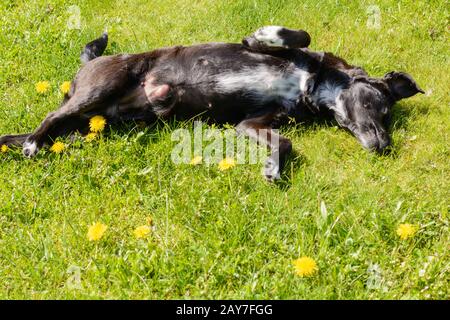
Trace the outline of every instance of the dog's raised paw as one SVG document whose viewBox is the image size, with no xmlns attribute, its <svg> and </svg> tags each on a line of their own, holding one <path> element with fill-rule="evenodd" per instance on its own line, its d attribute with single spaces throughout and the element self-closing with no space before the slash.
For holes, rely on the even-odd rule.
<svg viewBox="0 0 450 320">
<path fill-rule="evenodd" d="M 266 26 L 259 29 L 255 32 L 254 37 L 256 40 L 265 44 L 268 46 L 280 47 L 283 46 L 283 40 L 280 36 L 279 33 L 283 28 L 279 26 Z"/>
<path fill-rule="evenodd" d="M 23 146 L 23 155 L 28 158 L 30 158 L 36 155 L 39 150 L 37 146 L 37 143 L 33 141 L 26 141 Z"/>
<path fill-rule="evenodd" d="M 306 31 L 302 30 L 294 30 L 279 26 L 266 26 L 259 29 L 254 33 L 253 38 L 260 43 L 264 44 L 268 47 L 283 48 L 303 48 L 308 47 L 311 42 L 311 37 Z"/>
<path fill-rule="evenodd" d="M 266 161 L 263 171 L 263 174 L 265 177 L 269 182 L 273 182 L 280 179 L 280 167 L 278 163 L 273 159 L 269 157 Z"/>
</svg>

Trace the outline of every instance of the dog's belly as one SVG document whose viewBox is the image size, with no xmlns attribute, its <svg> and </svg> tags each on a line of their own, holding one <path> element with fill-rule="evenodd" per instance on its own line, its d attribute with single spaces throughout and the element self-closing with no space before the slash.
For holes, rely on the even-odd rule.
<svg viewBox="0 0 450 320">
<path fill-rule="evenodd" d="M 161 116 L 174 115 L 178 118 L 183 119 L 190 118 L 200 114 L 210 118 L 217 122 L 235 122 L 250 114 L 270 106 L 284 107 L 288 110 L 295 107 L 297 101 L 306 91 L 310 74 L 293 63 L 287 60 L 269 55 L 251 52 L 239 45 L 229 44 L 211 44 L 204 46 L 196 46 L 179 49 L 176 56 L 158 62 L 146 76 L 156 86 L 163 86 L 167 84 L 170 88 L 167 100 L 174 103 L 164 103 L 162 98 L 153 108 L 156 113 Z"/>
<path fill-rule="evenodd" d="M 115 111 L 112 110 L 112 112 L 116 112 L 118 117 L 119 115 L 132 111 L 135 109 L 143 110 L 150 109 L 150 104 L 146 94 L 144 86 L 139 85 L 131 90 L 128 94 L 121 98 L 118 102 Z"/>
<path fill-rule="evenodd" d="M 301 96 L 305 94 L 307 89 L 306 85 L 309 75 L 309 73 L 292 65 L 283 70 L 272 66 L 262 64 L 255 67 L 244 67 L 241 71 L 235 72 L 225 72 L 217 76 L 217 83 L 214 89 L 218 92 L 225 95 L 242 95 L 251 104 L 257 105 L 278 104 L 289 110 L 294 107 Z"/>
<path fill-rule="evenodd" d="M 269 55 L 250 52 L 237 45 L 222 45 L 218 44 L 190 53 L 189 59 L 185 59 L 175 68 L 164 68 L 163 72 L 156 71 L 157 76 L 160 81 L 170 83 L 172 79 L 177 79 L 173 84 L 174 88 L 178 93 L 178 103 L 175 108 L 177 115 L 190 116 L 204 112 L 209 116 L 225 118 L 229 113 L 237 113 L 248 114 L 268 106 L 280 106 L 289 109 L 294 108 L 298 99 L 307 91 L 311 74 L 289 61 Z"/>
<path fill-rule="evenodd" d="M 154 119 L 155 116 L 151 102 L 148 92 L 149 88 L 143 85 L 139 85 L 134 88 L 130 90 L 127 94 L 114 103 L 108 106 L 106 110 L 106 116 L 112 121 L 139 120 L 147 120 Z M 162 91 L 157 88 L 156 89 L 158 91 Z M 150 93 L 152 93 L 156 90 L 154 90 Z M 157 92 L 158 95 L 161 92 Z"/>
</svg>

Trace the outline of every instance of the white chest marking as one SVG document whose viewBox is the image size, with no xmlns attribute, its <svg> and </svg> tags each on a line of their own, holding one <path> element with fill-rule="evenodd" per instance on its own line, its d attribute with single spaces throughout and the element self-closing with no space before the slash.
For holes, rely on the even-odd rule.
<svg viewBox="0 0 450 320">
<path fill-rule="evenodd" d="M 328 82 L 324 82 L 318 86 L 318 88 L 313 98 L 313 99 L 317 105 L 324 105 L 335 112 L 339 114 L 343 117 L 346 117 L 346 113 L 344 105 L 341 96 L 343 88 L 334 84 Z"/>
<path fill-rule="evenodd" d="M 297 100 L 301 94 L 305 93 L 307 88 L 307 83 L 311 76 L 306 70 L 296 69 L 294 71 L 285 73 L 277 69 L 262 65 L 255 68 L 245 68 L 241 71 L 237 72 L 227 72 L 218 76 L 217 81 L 217 91 L 224 93 L 232 93 L 238 91 L 243 91 L 249 96 L 255 99 L 262 101 L 273 99 L 279 99 L 293 101 Z"/>
<path fill-rule="evenodd" d="M 299 86 L 300 90 L 304 93 L 306 93 L 308 89 L 308 83 L 313 76 L 312 74 L 304 70 L 298 69 L 297 74 L 298 72 L 299 80 Z"/>
</svg>

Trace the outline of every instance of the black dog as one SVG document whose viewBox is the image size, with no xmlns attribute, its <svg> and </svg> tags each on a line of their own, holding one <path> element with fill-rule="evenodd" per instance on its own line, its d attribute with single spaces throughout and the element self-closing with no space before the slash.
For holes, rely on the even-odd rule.
<svg viewBox="0 0 450 320">
<path fill-rule="evenodd" d="M 175 116 L 179 119 L 187 119 L 199 115 L 212 122 L 236 124 L 237 131 L 251 136 L 269 147 L 272 152 L 265 165 L 265 177 L 270 180 L 278 178 L 286 158 L 293 148 L 290 141 L 271 130 L 280 119 L 287 117 L 302 118 L 303 113 L 328 111 L 332 113 L 339 125 L 351 131 L 366 149 L 381 151 L 389 145 L 390 140 L 385 123 L 395 102 L 422 92 L 410 75 L 400 72 L 390 72 L 380 79 L 369 77 L 363 69 L 351 65 L 329 53 L 311 51 L 305 48 L 310 44 L 310 36 L 305 32 L 274 26 L 262 27 L 240 44 L 211 43 L 185 47 L 179 46 L 154 50 L 150 52 L 130 55 L 126 54 L 101 57 L 107 43 L 107 35 L 88 44 L 82 54 L 82 61 L 86 62 L 76 76 L 59 109 L 50 113 L 37 129 L 31 134 L 0 137 L 0 145 L 23 145 L 23 154 L 28 157 L 34 156 L 43 145 L 50 140 L 74 131 L 86 132 L 89 118 L 95 115 L 104 115 L 110 124 L 117 121 L 140 120 L 151 122 L 158 118 Z M 258 129 L 266 129 L 264 135 L 258 133 Z"/>
</svg>

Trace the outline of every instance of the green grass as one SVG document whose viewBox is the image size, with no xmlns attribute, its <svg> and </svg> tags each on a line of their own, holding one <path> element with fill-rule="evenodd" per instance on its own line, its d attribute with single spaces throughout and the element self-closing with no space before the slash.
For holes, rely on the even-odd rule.
<svg viewBox="0 0 450 320">
<path fill-rule="evenodd" d="M 392 129 L 394 152 L 387 156 L 377 156 L 364 151 L 355 138 L 329 124 L 290 127 L 280 130 L 294 142 L 295 153 L 280 184 L 275 185 L 264 182 L 258 165 L 240 165 L 226 172 L 219 172 L 216 166 L 175 165 L 170 161 L 172 129 L 190 125 L 178 123 L 162 124 L 156 129 L 144 129 L 131 125 L 123 130 L 106 132 L 101 140 L 92 143 L 64 140 L 70 146 L 61 156 L 42 150 L 35 159 L 25 160 L 17 148 L 0 155 L 0 298 L 14 299 L 119 298 L 155 299 L 192 298 L 283 299 L 445 299 L 449 297 L 449 116 L 449 1 L 263 1 L 149 0 L 101 1 L 23 1 L 5 0 L 0 5 L 0 134 L 30 132 L 60 101 L 59 85 L 65 80 L 71 80 L 79 67 L 78 57 L 83 45 L 108 28 L 111 41 L 106 54 L 144 51 L 163 46 L 214 41 L 236 42 L 262 25 L 274 24 L 306 29 L 313 37 L 311 49 L 331 51 L 364 68 L 375 77 L 392 70 L 408 71 L 428 93 L 399 102 L 395 107 Z M 301 278 L 295 275 L 291 261 L 303 255 L 315 258 L 320 271 L 311 278 Z M 87 228 L 97 220 L 109 226 L 104 238 L 94 243 L 87 240 Z M 367 29 L 367 7 L 374 3 L 381 9 L 381 30 Z M 68 7 L 75 3 L 81 10 L 81 30 L 67 29 Z M 404 221 L 420 227 L 413 239 L 400 241 L 395 229 Z M 149 239 L 136 240 L 131 232 L 135 227 L 146 223 L 147 218 L 152 218 L 154 228 Z M 36 94 L 34 84 L 41 80 L 49 80 L 53 88 L 45 95 Z"/>
</svg>

